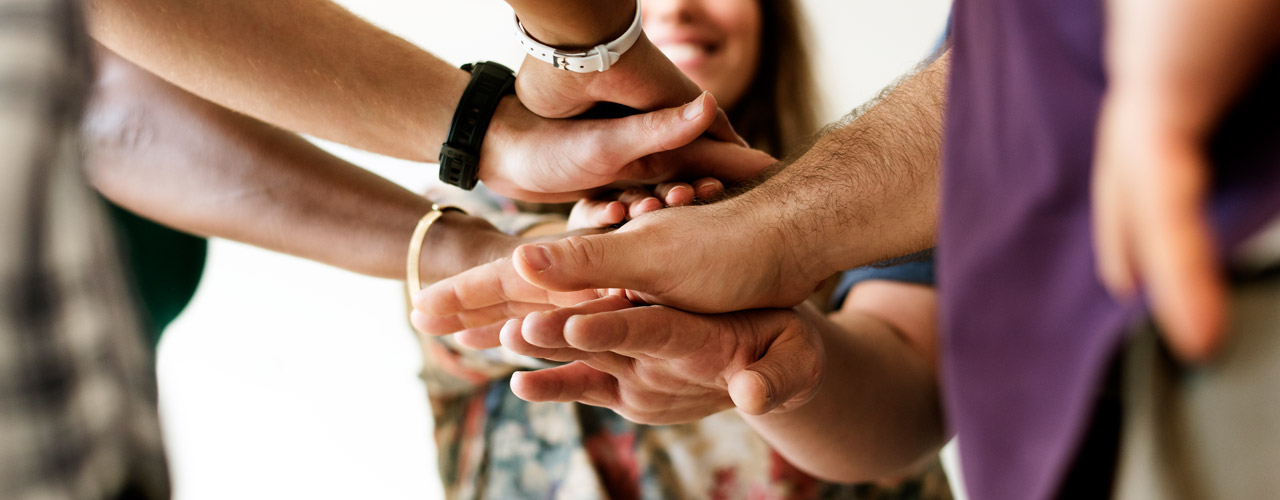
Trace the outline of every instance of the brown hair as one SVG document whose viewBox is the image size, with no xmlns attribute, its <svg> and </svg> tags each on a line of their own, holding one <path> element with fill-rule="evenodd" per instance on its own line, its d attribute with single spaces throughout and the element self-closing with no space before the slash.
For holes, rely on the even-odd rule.
<svg viewBox="0 0 1280 500">
<path fill-rule="evenodd" d="M 795 0 L 760 0 L 762 25 L 759 57 L 756 70 L 749 87 L 728 115 L 737 132 L 753 146 L 780 158 L 790 153 L 816 131 L 818 95 L 800 8 Z"/>
</svg>

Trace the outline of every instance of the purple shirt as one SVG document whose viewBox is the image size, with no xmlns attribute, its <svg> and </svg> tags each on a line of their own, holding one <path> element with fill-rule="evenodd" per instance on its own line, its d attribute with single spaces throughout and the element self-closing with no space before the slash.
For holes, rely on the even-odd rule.
<svg viewBox="0 0 1280 500">
<path fill-rule="evenodd" d="M 958 0 L 955 5 L 953 63 L 944 157 L 942 224 L 938 251 L 943 333 L 943 383 L 948 422 L 960 437 L 963 469 L 972 498 L 986 500 L 1050 499 L 1055 493 L 1084 431 L 1103 374 L 1128 326 L 1141 318 L 1142 311 L 1117 305 L 1096 281 L 1091 244 L 1089 185 L 1096 122 L 1106 79 L 1102 61 L 1102 0 Z M 1232 248 L 1280 211 L 1280 119 L 1280 100 L 1272 93 L 1252 91 L 1224 123 L 1211 149 L 1215 165 L 1213 215 L 1222 250 Z M 1272 64 L 1254 89 L 1280 89 L 1280 65 Z"/>
</svg>

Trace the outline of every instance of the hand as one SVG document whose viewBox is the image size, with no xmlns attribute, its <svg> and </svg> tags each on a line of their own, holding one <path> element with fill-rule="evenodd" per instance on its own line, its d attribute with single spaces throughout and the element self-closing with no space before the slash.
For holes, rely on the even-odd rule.
<svg viewBox="0 0 1280 500">
<path fill-rule="evenodd" d="M 1145 99 L 1108 95 L 1101 114 L 1093 177 L 1094 246 L 1101 280 L 1112 294 L 1124 300 L 1131 300 L 1140 286 L 1146 291 L 1153 313 L 1174 353 L 1184 360 L 1192 362 L 1207 360 L 1225 336 L 1226 289 L 1205 207 L 1210 171 L 1200 137 L 1168 129 L 1162 120 L 1148 120 L 1150 110 L 1136 109 Z"/>
<path fill-rule="evenodd" d="M 511 388 L 517 396 L 530 401 L 573 401 L 612 409 L 628 419 L 645 424 L 668 424 L 692 421 L 732 407 L 753 415 L 793 408 L 811 399 L 822 380 L 824 353 L 820 335 L 798 313 L 788 310 L 761 310 L 709 316 L 693 314 L 662 306 L 635 307 L 622 296 L 610 296 L 568 308 L 530 315 L 524 320 L 510 320 L 501 330 L 501 345 L 519 354 L 572 363 L 561 367 L 515 374 Z"/>
<path fill-rule="evenodd" d="M 690 183 L 673 182 L 660 184 L 652 190 L 641 188 L 634 188 L 619 192 L 611 192 L 592 198 L 585 198 L 576 203 L 570 213 L 567 226 L 569 230 L 610 227 L 663 208 L 689 205 L 696 201 L 711 201 L 721 196 L 724 192 L 724 184 L 713 178 L 704 178 Z"/>
<path fill-rule="evenodd" d="M 571 237 L 517 248 L 513 256 L 436 283 L 413 296 L 418 328 L 427 333 L 444 334 L 459 326 L 473 328 L 509 318 L 523 317 L 533 305 L 565 306 L 607 294 L 612 289 L 624 289 L 632 300 L 671 305 L 688 311 L 711 313 L 770 307 L 791 307 L 803 301 L 829 273 L 789 248 L 786 233 L 771 227 L 767 212 L 758 215 L 735 203 L 738 198 L 715 204 L 662 210 L 638 218 L 612 233 Z"/>
<path fill-rule="evenodd" d="M 481 152 L 480 179 L 491 189 L 506 196 L 526 201 L 549 202 L 573 201 L 590 195 L 596 189 L 622 180 L 643 184 L 655 184 L 678 178 L 713 177 L 727 181 L 745 180 L 775 162 L 769 155 L 735 144 L 699 137 L 715 119 L 716 106 L 714 96 L 703 94 L 695 100 L 683 106 L 615 119 L 573 120 L 545 119 L 531 113 L 512 97 L 504 98 L 487 133 Z"/>
<path fill-rule="evenodd" d="M 583 114 L 599 103 L 609 102 L 644 111 L 677 106 L 697 97 L 703 91 L 687 77 L 642 34 L 640 38 L 608 71 L 591 73 L 576 73 L 555 68 L 546 62 L 527 55 L 517 75 L 516 91 L 521 101 L 534 113 L 549 118 L 566 118 Z M 735 133 L 724 111 L 717 109 L 715 119 L 707 132 L 713 138 L 746 146 L 746 142 Z"/>
</svg>

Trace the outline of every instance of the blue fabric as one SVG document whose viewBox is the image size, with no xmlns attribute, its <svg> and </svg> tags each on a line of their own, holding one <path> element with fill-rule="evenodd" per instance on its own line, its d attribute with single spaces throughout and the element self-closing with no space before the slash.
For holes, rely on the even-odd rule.
<svg viewBox="0 0 1280 500">
<path fill-rule="evenodd" d="M 922 260 L 884 267 L 870 266 L 848 270 L 843 273 L 831 299 L 832 309 L 839 309 L 843 304 L 853 286 L 864 281 L 873 280 L 884 280 L 932 286 L 934 282 L 934 260 L 930 257 Z"/>
</svg>

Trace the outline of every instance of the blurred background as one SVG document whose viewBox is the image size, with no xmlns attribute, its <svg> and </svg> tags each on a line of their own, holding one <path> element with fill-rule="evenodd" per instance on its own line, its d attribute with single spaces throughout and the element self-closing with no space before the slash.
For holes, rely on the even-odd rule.
<svg viewBox="0 0 1280 500">
<path fill-rule="evenodd" d="M 232 242 L 214 239 L 202 284 L 189 308 L 168 330 L 158 352 L 161 408 L 177 499 L 435 499 L 441 497 L 425 390 L 418 376 L 421 363 L 416 338 L 408 324 L 402 283 L 366 277 Z M 942 34 L 950 4 L 948 0 L 804 0 L 823 100 L 823 122 L 833 121 L 869 99 L 928 54 Z M 517 69 L 522 56 L 510 35 L 511 11 L 501 0 L 339 0 L 348 9 L 455 64 L 492 59 Z M 326 149 L 414 190 L 421 191 L 436 177 L 436 166 L 391 159 L 321 142 Z"/>
</svg>

